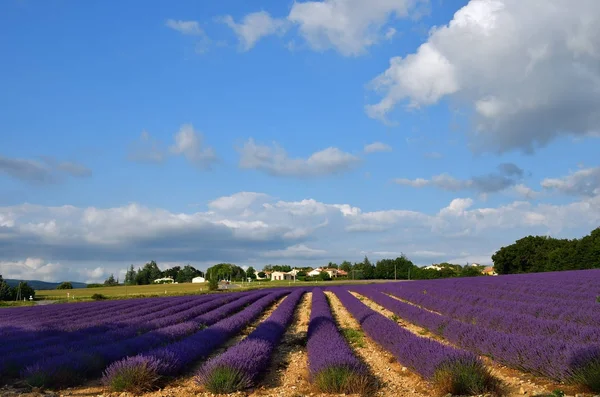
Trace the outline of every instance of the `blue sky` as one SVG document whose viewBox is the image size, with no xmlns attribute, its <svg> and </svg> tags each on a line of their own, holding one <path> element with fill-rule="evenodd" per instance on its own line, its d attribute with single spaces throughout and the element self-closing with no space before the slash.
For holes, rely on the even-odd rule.
<svg viewBox="0 0 600 397">
<path fill-rule="evenodd" d="M 446 261 L 491 263 L 492 252 L 530 233 L 572 238 L 586 234 L 600 224 L 600 168 L 598 162 L 600 127 L 600 35 L 598 2 L 587 0 L 573 8 L 568 1 L 557 1 L 554 8 L 511 0 L 432 1 L 420 0 L 229 1 L 213 2 L 177 1 L 167 4 L 157 1 L 97 2 L 10 0 L 0 4 L 0 200 L 0 272 L 7 277 L 100 280 L 130 264 L 155 259 L 164 266 L 190 262 L 201 268 L 222 261 L 261 267 L 266 263 L 312 264 L 405 254 L 418 264 Z"/>
</svg>

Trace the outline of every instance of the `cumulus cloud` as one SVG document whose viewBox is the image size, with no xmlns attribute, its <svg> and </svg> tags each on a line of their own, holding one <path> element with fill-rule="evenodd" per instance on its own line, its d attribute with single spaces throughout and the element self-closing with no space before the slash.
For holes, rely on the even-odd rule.
<svg viewBox="0 0 600 397">
<path fill-rule="evenodd" d="M 312 49 L 319 51 L 334 49 L 346 56 L 356 56 L 364 54 L 368 48 L 384 39 L 392 39 L 396 30 L 392 27 L 385 28 L 391 20 L 407 17 L 410 10 L 419 2 L 412 0 L 372 0 L 368 1 L 360 0 L 326 0 L 322 1 L 316 1 L 294 2 L 287 19 L 299 26 L 300 33 Z"/>
<path fill-rule="evenodd" d="M 284 33 L 287 27 L 286 21 L 281 19 L 272 18 L 268 12 L 263 11 L 246 14 L 240 23 L 236 23 L 231 15 L 227 15 L 221 20 L 234 31 L 240 41 L 240 45 L 243 51 L 248 51 L 262 38 L 269 35 Z"/>
<path fill-rule="evenodd" d="M 496 207 L 477 207 L 470 197 L 458 197 L 436 212 L 427 213 L 397 208 L 375 211 L 366 211 L 347 203 L 325 203 L 312 199 L 285 202 L 260 193 L 242 192 L 230 196 L 217 198 L 210 203 L 206 211 L 180 213 L 134 204 L 111 208 L 48 207 L 29 204 L 0 208 L 0 269 L 5 277 L 32 278 L 54 281 L 66 279 L 89 280 L 105 277 L 112 272 L 116 274 L 130 263 L 140 264 L 152 259 L 168 263 L 203 262 L 203 267 L 220 262 L 231 262 L 260 268 L 267 263 L 282 262 L 301 265 L 314 265 L 316 261 L 361 260 L 365 251 L 381 253 L 404 252 L 417 263 L 422 264 L 457 258 L 482 262 L 480 258 L 527 234 L 549 234 L 570 237 L 586 234 L 600 223 L 600 194 L 592 197 L 585 196 L 571 203 L 558 205 L 520 201 Z"/>
<path fill-rule="evenodd" d="M 290 157 L 286 151 L 275 143 L 271 146 L 257 144 L 253 139 L 249 139 L 239 150 L 240 156 L 239 167 L 247 169 L 254 169 L 262 171 L 275 176 L 306 177 L 313 177 L 334 174 L 350 170 L 360 162 L 359 158 L 351 154 L 334 147 L 330 147 L 314 153 L 307 158 L 296 158 Z"/>
<path fill-rule="evenodd" d="M 213 210 L 220 211 L 234 211 L 239 212 L 250 209 L 256 202 L 261 203 L 269 200 L 270 198 L 267 194 L 254 192 L 239 192 L 232 195 L 220 197 L 208 203 L 208 207 Z"/>
<path fill-rule="evenodd" d="M 186 35 L 201 36 L 205 34 L 203 30 L 197 21 L 189 21 L 169 19 L 166 22 L 166 26 L 172 29 L 177 31 L 182 34 Z"/>
<path fill-rule="evenodd" d="M 393 181 L 398 184 L 419 188 L 427 186 L 432 186 L 449 191 L 473 190 L 483 194 L 495 193 L 516 185 L 519 180 L 523 177 L 524 171 L 513 163 L 503 163 L 498 166 L 498 171 L 479 176 L 475 176 L 469 179 L 457 179 L 446 173 L 434 176 L 429 180 L 421 178 L 414 179 L 398 178 Z"/>
<path fill-rule="evenodd" d="M 594 167 L 579 170 L 561 178 L 546 178 L 541 182 L 541 186 L 546 189 L 568 195 L 593 197 L 594 196 L 600 195 L 600 167 Z"/>
<path fill-rule="evenodd" d="M 182 124 L 178 132 L 173 137 L 174 142 L 168 149 L 156 139 L 151 136 L 147 131 L 143 131 L 139 139 L 132 144 L 129 151 L 128 158 L 131 161 L 146 163 L 161 163 L 166 159 L 167 155 L 176 156 L 182 156 L 191 163 L 203 169 L 208 169 L 212 164 L 218 160 L 215 152 L 213 148 L 203 144 L 203 137 L 201 133 L 194 129 L 193 124 Z"/>
<path fill-rule="evenodd" d="M 65 176 L 80 177 L 88 177 L 92 175 L 92 171 L 84 165 L 73 162 L 60 162 L 49 156 L 42 156 L 42 162 L 36 160 L 4 157 L 0 155 L 0 172 L 12 178 L 30 183 L 38 184 L 53 183 L 61 182 Z"/>
<path fill-rule="evenodd" d="M 392 151 L 392 147 L 390 145 L 380 142 L 373 142 L 373 143 L 365 145 L 364 150 L 365 153 L 388 152 Z"/>
<path fill-rule="evenodd" d="M 600 68 L 600 3 L 594 0 L 583 0 L 574 5 L 570 0 L 559 0 L 555 2 L 507 0 L 472 0 L 457 12 L 449 24 L 432 29 L 428 39 L 412 55 L 391 58 L 389 68 L 372 82 L 371 87 L 382 95 L 382 100 L 366 107 L 367 115 L 385 121 L 391 111 L 401 104 L 413 107 L 433 105 L 446 96 L 473 112 L 471 136 L 473 149 L 503 152 L 514 149 L 529 151 L 545 145 L 559 135 L 569 134 L 581 136 L 597 133 L 600 129 Z"/>
<path fill-rule="evenodd" d="M 212 147 L 203 147 L 203 135 L 195 130 L 192 124 L 183 124 L 175 136 L 175 143 L 170 148 L 170 152 L 175 155 L 182 155 L 191 163 L 203 168 L 210 168 L 208 167 L 218 159 Z"/>
</svg>

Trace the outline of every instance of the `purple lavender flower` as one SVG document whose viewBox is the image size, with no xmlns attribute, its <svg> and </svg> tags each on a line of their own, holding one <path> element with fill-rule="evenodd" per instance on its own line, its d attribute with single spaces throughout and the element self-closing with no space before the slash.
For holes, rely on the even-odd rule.
<svg viewBox="0 0 600 397">
<path fill-rule="evenodd" d="M 220 355 L 207 362 L 199 371 L 196 378 L 197 382 L 204 385 L 214 393 L 229 393 L 252 386 L 268 366 L 274 349 L 278 344 L 286 329 L 292 320 L 295 309 L 305 290 L 294 290 L 277 309 L 246 338 Z"/>
</svg>

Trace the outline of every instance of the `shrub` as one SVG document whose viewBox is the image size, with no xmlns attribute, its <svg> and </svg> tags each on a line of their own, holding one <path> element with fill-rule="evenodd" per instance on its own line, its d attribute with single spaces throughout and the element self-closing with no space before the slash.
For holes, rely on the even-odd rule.
<svg viewBox="0 0 600 397">
<path fill-rule="evenodd" d="M 208 391 L 217 394 L 228 394 L 248 387 L 251 383 L 247 376 L 245 376 L 244 372 L 238 369 L 226 365 L 213 368 L 211 369 L 210 373 L 205 375 L 204 377 L 200 376 L 204 385 Z"/>
<path fill-rule="evenodd" d="M 571 382 L 583 385 L 595 392 L 600 392 L 600 347 L 595 346 L 591 346 L 580 350 L 575 353 L 570 363 L 571 370 L 573 374 Z"/>
<path fill-rule="evenodd" d="M 108 299 L 105 295 L 97 293 L 96 293 L 91 296 L 91 299 L 98 301 L 99 300 L 103 300 Z"/>
<path fill-rule="evenodd" d="M 88 284 L 87 283 L 86 288 L 97 288 L 104 287 L 104 285 L 103 284 L 95 283 L 90 283 L 92 284 Z"/>
<path fill-rule="evenodd" d="M 443 394 L 464 395 L 481 394 L 493 391 L 499 391 L 500 387 L 500 383 L 480 361 L 462 358 L 447 361 L 440 364 L 436 370 L 433 377 L 433 381 L 439 391 Z"/>
<path fill-rule="evenodd" d="M 354 394 L 367 395 L 376 388 L 371 378 L 366 374 L 361 374 L 350 368 L 345 366 L 333 366 L 320 371 L 316 376 L 314 380 L 319 390 L 325 393 L 346 394 Z"/>
<path fill-rule="evenodd" d="M 163 365 L 160 359 L 149 356 L 134 356 L 113 363 L 104 371 L 102 381 L 105 386 L 116 392 L 122 392 L 127 391 L 138 394 L 151 390 L 160 378 L 159 374 Z"/>
</svg>

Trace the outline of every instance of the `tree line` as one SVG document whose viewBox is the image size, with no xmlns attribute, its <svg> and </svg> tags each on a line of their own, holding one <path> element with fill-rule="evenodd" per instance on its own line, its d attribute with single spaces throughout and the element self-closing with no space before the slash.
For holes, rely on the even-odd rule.
<svg viewBox="0 0 600 397">
<path fill-rule="evenodd" d="M 492 257 L 494 264 L 494 270 L 499 274 L 507 274 L 587 269 L 600 268 L 600 227 L 593 230 L 590 234 L 578 239 L 559 239 L 546 236 L 527 236 L 506 247 L 501 247 Z"/>
<path fill-rule="evenodd" d="M 11 288 L 3 278 L 0 274 L 0 301 L 13 301 L 17 299 L 21 300 L 25 299 L 29 299 L 30 296 L 35 298 L 35 290 L 25 282 L 21 282 L 17 285 Z"/>
<path fill-rule="evenodd" d="M 161 271 L 156 262 L 152 260 L 136 270 L 132 264 L 128 270 L 127 270 L 124 281 L 125 285 L 144 285 L 153 284 L 155 280 L 162 278 L 172 278 L 175 282 L 182 283 L 191 282 L 194 277 L 203 277 L 205 273 L 189 265 L 182 266 L 177 266 Z"/>
</svg>

